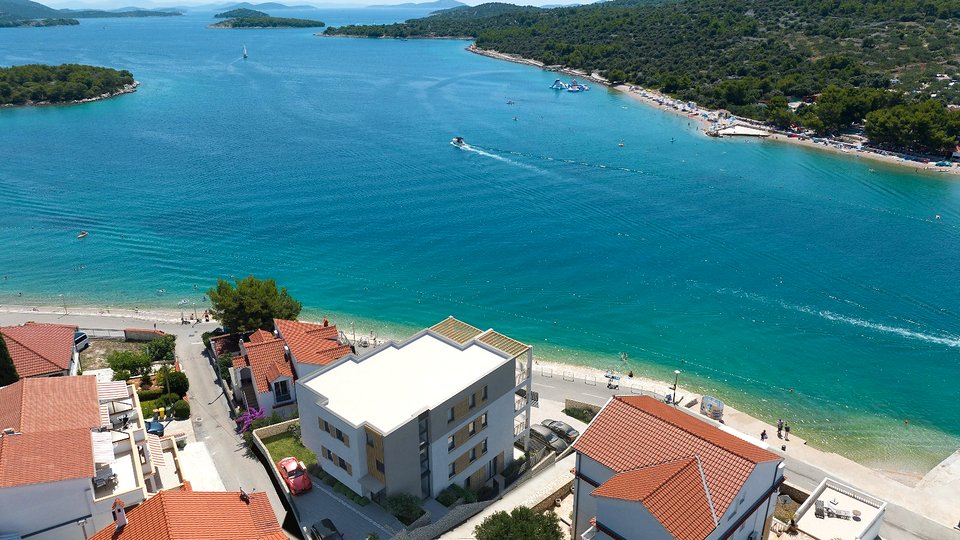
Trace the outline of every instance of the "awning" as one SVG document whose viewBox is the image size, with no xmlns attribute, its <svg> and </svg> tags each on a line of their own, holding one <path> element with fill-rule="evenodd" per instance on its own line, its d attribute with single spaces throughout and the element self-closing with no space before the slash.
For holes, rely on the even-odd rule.
<svg viewBox="0 0 960 540">
<path fill-rule="evenodd" d="M 385 487 L 384 483 L 378 479 L 368 474 L 360 479 L 360 483 L 362 487 L 368 490 L 372 493 L 377 493 Z"/>
<path fill-rule="evenodd" d="M 151 463 L 155 466 L 162 466 L 166 465 L 163 454 L 163 450 L 161 444 L 160 437 L 153 434 L 147 434 L 146 440 L 150 456 Z"/>
<path fill-rule="evenodd" d="M 126 382 L 122 381 L 104 381 L 106 382 L 97 381 L 97 388 L 98 396 L 100 403 L 105 402 L 125 399 L 129 398 L 129 394 Z"/>
<path fill-rule="evenodd" d="M 99 404 L 99 412 L 100 416 L 101 426 L 106 427 L 113 427 L 110 419 L 109 406 L 106 404 Z"/>
<path fill-rule="evenodd" d="M 98 464 L 103 464 L 114 463 L 115 458 L 111 431 L 99 432 L 95 431 L 91 433 L 94 462 Z"/>
</svg>

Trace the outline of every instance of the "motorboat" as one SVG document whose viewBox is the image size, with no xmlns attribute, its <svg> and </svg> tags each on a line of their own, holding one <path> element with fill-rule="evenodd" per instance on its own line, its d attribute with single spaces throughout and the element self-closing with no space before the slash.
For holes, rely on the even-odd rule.
<svg viewBox="0 0 960 540">
<path fill-rule="evenodd" d="M 466 146 L 466 144 L 463 138 L 464 137 L 456 136 L 449 142 L 453 145 L 458 147 L 462 147 Z"/>
<path fill-rule="evenodd" d="M 88 236 L 89 233 L 86 231 L 81 230 L 79 234 L 77 236 L 78 239 L 81 239 L 87 236 Z"/>
</svg>

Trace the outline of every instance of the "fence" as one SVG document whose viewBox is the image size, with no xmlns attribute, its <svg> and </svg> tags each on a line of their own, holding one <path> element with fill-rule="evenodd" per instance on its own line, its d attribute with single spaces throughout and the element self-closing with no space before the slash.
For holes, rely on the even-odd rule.
<svg viewBox="0 0 960 540">
<path fill-rule="evenodd" d="M 79 328 L 79 330 L 87 334 L 89 338 L 108 339 L 125 339 L 125 331 L 117 329 L 89 328 Z"/>
<path fill-rule="evenodd" d="M 265 462 L 264 464 L 278 493 L 283 495 L 284 508 L 292 513 L 299 527 L 300 525 L 300 516 L 298 511 L 291 498 L 292 497 L 286 485 L 280 477 L 277 469 L 274 465 L 275 462 L 269 451 L 263 443 L 261 438 L 267 438 L 285 432 L 292 424 L 300 422 L 298 418 L 276 424 L 253 430 L 252 435 L 252 439 L 258 454 Z"/>
</svg>

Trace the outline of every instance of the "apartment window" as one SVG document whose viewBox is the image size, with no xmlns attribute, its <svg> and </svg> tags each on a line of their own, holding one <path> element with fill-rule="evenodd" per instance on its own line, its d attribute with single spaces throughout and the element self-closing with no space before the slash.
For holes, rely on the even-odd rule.
<svg viewBox="0 0 960 540">
<path fill-rule="evenodd" d="M 476 394 L 471 393 L 469 397 L 469 408 L 472 409 L 476 406 Z"/>
<path fill-rule="evenodd" d="M 325 458 L 331 461 L 333 460 L 333 456 L 331 451 L 328 449 L 324 447 L 323 449 L 322 447 L 322 453 Z"/>
<path fill-rule="evenodd" d="M 275 401 L 278 403 L 286 402 L 291 400 L 291 396 L 288 383 L 286 380 L 274 382 Z"/>
<path fill-rule="evenodd" d="M 468 430 L 469 436 L 473 436 L 476 432 L 476 422 L 474 421 L 469 423 Z"/>
<path fill-rule="evenodd" d="M 336 438 L 340 441 L 342 442 L 344 440 L 343 438 L 343 434 L 341 430 L 337 428 L 335 434 L 336 432 Z"/>
<path fill-rule="evenodd" d="M 373 447 L 374 445 L 374 440 L 371 434 L 367 432 L 366 437 L 366 442 L 368 446 Z"/>
<path fill-rule="evenodd" d="M 323 431 L 327 431 L 326 422 L 326 421 L 320 418 L 318 418 L 318 424 L 319 428 Z"/>
<path fill-rule="evenodd" d="M 471 447 L 469 459 L 471 463 L 472 462 L 476 460 L 477 456 L 476 448 L 474 448 L 476 447 L 472 448 Z"/>
<path fill-rule="evenodd" d="M 448 451 L 454 449 L 455 445 L 455 441 L 453 436 L 449 436 L 447 439 L 448 447 Z"/>
<path fill-rule="evenodd" d="M 482 393 L 481 397 L 484 401 L 488 399 L 488 387 L 486 384 L 482 389 Z"/>
<path fill-rule="evenodd" d="M 481 454 L 485 454 L 487 452 L 488 448 L 488 443 L 487 439 L 483 439 L 482 443 L 481 444 Z"/>
<path fill-rule="evenodd" d="M 483 413 L 480 417 L 480 421 L 481 427 L 486 427 L 487 425 L 487 413 Z"/>
<path fill-rule="evenodd" d="M 376 470 L 381 473 L 385 473 L 385 468 L 384 463 L 378 460 L 376 460 Z"/>
<path fill-rule="evenodd" d="M 466 489 L 470 489 L 471 485 L 471 478 L 469 477 L 467 477 L 464 482 L 464 486 Z"/>
<path fill-rule="evenodd" d="M 347 465 L 344 459 L 338 457 L 337 464 L 339 467 L 345 470 L 347 469 Z"/>
<path fill-rule="evenodd" d="M 329 432 L 330 431 L 330 427 L 327 421 L 326 420 L 322 420 L 322 425 L 323 429 L 325 432 Z"/>
<path fill-rule="evenodd" d="M 456 473 L 456 463 L 454 462 L 455 463 L 450 463 L 448 467 L 448 479 L 453 477 Z"/>
<path fill-rule="evenodd" d="M 453 422 L 455 418 L 454 410 L 452 407 L 448 409 L 447 422 L 449 423 Z"/>
</svg>

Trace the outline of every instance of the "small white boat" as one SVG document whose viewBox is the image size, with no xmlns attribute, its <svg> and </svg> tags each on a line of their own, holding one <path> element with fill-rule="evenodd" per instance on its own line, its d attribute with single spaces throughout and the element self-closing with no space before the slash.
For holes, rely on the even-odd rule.
<svg viewBox="0 0 960 540">
<path fill-rule="evenodd" d="M 248 58 L 248 54 L 245 45 L 243 45 L 243 58 L 246 59 Z"/>
<path fill-rule="evenodd" d="M 89 233 L 86 231 L 81 230 L 79 234 L 77 236 L 78 239 L 81 239 L 87 236 L 88 236 Z"/>
<path fill-rule="evenodd" d="M 462 147 L 466 146 L 466 144 L 463 138 L 463 137 L 458 136 L 453 138 L 450 142 L 453 145 L 458 147 Z"/>
</svg>

